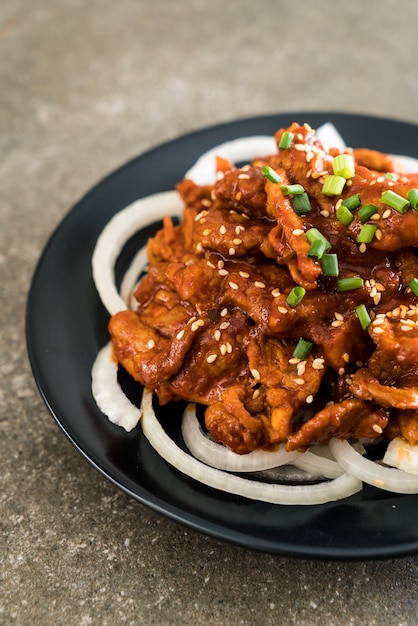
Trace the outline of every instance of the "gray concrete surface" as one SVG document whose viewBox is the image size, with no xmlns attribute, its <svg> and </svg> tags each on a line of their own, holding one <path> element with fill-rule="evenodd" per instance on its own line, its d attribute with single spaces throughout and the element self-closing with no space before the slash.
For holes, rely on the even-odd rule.
<svg viewBox="0 0 418 626">
<path fill-rule="evenodd" d="M 0 623 L 6 625 L 81 625 L 153 624 L 271 625 L 275 624 L 330 625 L 385 624 L 411 626 L 416 623 L 418 559 L 414 557 L 371 563 L 336 563 L 293 560 L 255 553 L 197 534 L 146 509 L 119 492 L 85 462 L 56 428 L 37 392 L 27 360 L 24 336 L 24 308 L 33 268 L 50 233 L 70 208 L 90 187 L 116 167 L 146 149 L 189 130 L 244 116 L 295 110 L 335 110 L 385 115 L 418 123 L 417 40 L 418 4 L 415 0 L 352 0 L 349 4 L 335 1 L 250 0 L 137 0 L 1 0 L 0 9 L 0 409 L 1 544 Z"/>
</svg>

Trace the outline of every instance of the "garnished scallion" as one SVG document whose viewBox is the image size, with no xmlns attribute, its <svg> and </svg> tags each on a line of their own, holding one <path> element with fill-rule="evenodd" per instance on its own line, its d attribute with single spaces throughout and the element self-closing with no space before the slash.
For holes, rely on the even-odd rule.
<svg viewBox="0 0 418 626">
<path fill-rule="evenodd" d="M 325 246 L 325 251 L 331 248 L 331 244 L 322 234 L 318 229 L 314 228 L 310 228 L 306 233 L 306 236 L 309 242 L 312 244 L 316 241 L 320 241 L 324 242 Z"/>
<path fill-rule="evenodd" d="M 294 133 L 287 131 L 285 131 L 282 135 L 282 136 L 278 145 L 279 149 L 289 149 L 293 141 L 294 137 Z"/>
<path fill-rule="evenodd" d="M 370 324 L 371 323 L 371 319 L 369 315 L 368 311 L 365 305 L 361 304 L 356 307 L 356 313 L 360 323 L 363 330 L 366 330 Z"/>
<path fill-rule="evenodd" d="M 342 205 L 349 209 L 351 211 L 352 211 L 357 208 L 361 204 L 360 195 L 361 194 L 357 193 L 345 199 L 342 203 Z"/>
<path fill-rule="evenodd" d="M 345 206 L 341 204 L 336 211 L 336 216 L 339 221 L 346 226 L 350 225 L 354 218 L 354 216 L 350 210 Z"/>
<path fill-rule="evenodd" d="M 333 175 L 328 175 L 325 179 L 322 189 L 322 193 L 327 196 L 331 196 L 340 195 L 344 188 L 346 181 L 345 177 Z"/>
<path fill-rule="evenodd" d="M 383 176 L 387 179 L 392 181 L 396 181 L 397 179 L 396 175 L 394 173 L 388 172 Z"/>
<path fill-rule="evenodd" d="M 411 290 L 414 294 L 414 295 L 418 297 L 418 280 L 417 278 L 413 278 L 408 285 Z"/>
<path fill-rule="evenodd" d="M 405 213 L 410 205 L 410 201 L 396 193 L 391 190 L 386 190 L 381 196 L 381 202 L 392 208 L 400 213 Z"/>
<path fill-rule="evenodd" d="M 297 286 L 292 289 L 288 295 L 286 300 L 290 307 L 296 307 L 302 300 L 305 295 L 306 291 L 303 287 L 299 286 Z"/>
<path fill-rule="evenodd" d="M 338 259 L 336 254 L 332 253 L 333 254 L 323 254 L 321 260 L 322 272 L 324 276 L 338 276 L 339 272 Z"/>
<path fill-rule="evenodd" d="M 410 203 L 411 207 L 415 210 L 418 210 L 418 189 L 414 188 L 408 191 L 407 198 Z"/>
<path fill-rule="evenodd" d="M 357 242 L 360 243 L 366 243 L 364 244 L 370 243 L 373 239 L 374 236 L 377 229 L 377 225 L 375 224 L 364 224 L 360 232 L 357 237 Z"/>
<path fill-rule="evenodd" d="M 372 204 L 365 204 L 359 209 L 358 214 L 360 220 L 363 224 L 369 220 L 371 216 L 378 212 L 378 208 L 376 205 Z"/>
<path fill-rule="evenodd" d="M 295 195 L 292 200 L 293 208 L 297 214 L 302 215 L 312 210 L 308 194 L 305 192 L 299 195 Z"/>
<path fill-rule="evenodd" d="M 355 173 L 354 161 L 352 155 L 346 154 L 342 154 L 335 157 L 332 162 L 334 175 L 343 177 L 344 179 L 348 179 L 353 177 Z"/>
<path fill-rule="evenodd" d="M 299 184 L 295 184 L 287 185 L 283 184 L 282 186 L 281 184 L 281 190 L 284 195 L 298 195 L 302 194 L 306 191 L 305 190 L 303 186 Z"/>
<path fill-rule="evenodd" d="M 342 278 L 337 281 L 337 290 L 340 292 L 354 290 L 363 287 L 364 282 L 362 278 L 358 276 L 353 276 L 355 277 Z"/>
<path fill-rule="evenodd" d="M 274 169 L 269 166 L 264 166 L 261 170 L 262 173 L 267 179 L 276 184 L 278 184 L 282 182 L 281 178 Z"/>
<path fill-rule="evenodd" d="M 315 258 L 321 259 L 325 253 L 327 249 L 327 246 L 326 241 L 317 239 L 312 243 L 308 252 L 308 256 L 317 257 Z"/>
<path fill-rule="evenodd" d="M 312 349 L 313 343 L 309 341 L 302 338 L 300 338 L 297 344 L 292 356 L 297 359 L 303 360 L 307 358 L 310 353 Z"/>
</svg>

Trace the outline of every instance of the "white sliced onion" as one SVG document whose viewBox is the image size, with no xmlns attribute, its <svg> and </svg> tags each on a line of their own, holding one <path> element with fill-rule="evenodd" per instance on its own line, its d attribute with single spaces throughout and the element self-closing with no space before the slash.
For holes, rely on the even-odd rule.
<svg viewBox="0 0 418 626">
<path fill-rule="evenodd" d="M 292 462 L 293 465 L 307 472 L 317 475 L 321 475 L 328 478 L 336 478 L 344 473 L 343 469 L 336 461 L 329 457 L 329 446 L 318 446 L 320 445 L 311 447 L 311 450 L 306 450 L 305 452 L 297 453 L 297 457 Z"/>
<path fill-rule="evenodd" d="M 141 417 L 142 410 L 132 404 L 128 399 L 122 390 L 117 380 L 117 375 L 118 365 L 112 357 L 112 347 L 110 342 L 100 350 L 97 356 L 92 369 L 92 394 L 98 407 L 108 418 L 113 423 L 123 428 L 129 432 L 137 425 Z"/>
<path fill-rule="evenodd" d="M 125 243 L 137 232 L 154 221 L 162 219 L 167 215 L 178 216 L 182 213 L 183 203 L 176 191 L 168 191 L 155 194 L 139 199 L 115 215 L 104 228 L 97 241 L 92 258 L 92 268 L 95 285 L 101 299 L 108 312 L 112 315 L 126 308 L 126 303 L 120 295 L 115 285 L 114 265 Z"/>
<path fill-rule="evenodd" d="M 349 442 L 338 439 L 334 439 L 330 441 L 330 448 L 337 461 L 343 468 L 347 472 L 364 482 L 373 486 L 392 492 L 407 494 L 413 494 L 418 493 L 418 476 L 407 473 L 399 469 L 385 467 L 379 464 L 365 458 L 352 447 Z"/>
<path fill-rule="evenodd" d="M 361 490 L 362 482 L 347 473 L 331 481 L 310 485 L 300 485 L 294 486 L 259 482 L 240 477 L 209 466 L 196 459 L 180 449 L 165 432 L 158 420 L 152 406 L 152 393 L 144 391 L 142 403 L 143 414 L 141 423 L 144 434 L 158 454 L 179 471 L 208 486 L 219 490 L 251 499 L 275 504 L 296 505 L 314 505 L 337 500 L 347 497 Z"/>
<path fill-rule="evenodd" d="M 345 150 L 347 146 L 343 138 L 335 126 L 330 122 L 328 122 L 317 128 L 315 133 L 318 140 L 322 143 L 324 147 L 328 149 L 332 148 L 336 148 L 341 151 Z"/>
<path fill-rule="evenodd" d="M 216 177 L 216 157 L 219 156 L 235 163 L 242 162 L 249 162 L 255 158 L 277 153 L 277 145 L 273 136 L 251 136 L 236 139 L 218 145 L 205 152 L 186 173 L 184 177 L 192 180 L 199 185 L 209 185 L 214 184 Z"/>
<path fill-rule="evenodd" d="M 182 422 L 182 433 L 184 440 L 192 455 L 201 461 L 215 468 L 233 472 L 249 472 L 260 471 L 291 463 L 298 454 L 297 452 L 287 452 L 284 445 L 280 446 L 278 450 L 274 451 L 256 450 L 247 454 L 237 454 L 225 446 L 217 443 L 210 439 L 204 434 L 197 418 L 194 404 L 189 404 L 184 412 Z"/>
<path fill-rule="evenodd" d="M 418 445 L 411 445 L 406 440 L 401 437 L 395 437 L 389 444 L 382 461 L 387 465 L 395 467 L 411 474 L 418 475 Z"/>
<path fill-rule="evenodd" d="M 148 264 L 147 246 L 145 246 L 139 250 L 132 261 L 122 280 L 120 288 L 120 296 L 129 308 L 136 308 L 137 303 L 133 297 L 134 292 L 138 283 L 138 276 L 144 271 Z"/>
</svg>

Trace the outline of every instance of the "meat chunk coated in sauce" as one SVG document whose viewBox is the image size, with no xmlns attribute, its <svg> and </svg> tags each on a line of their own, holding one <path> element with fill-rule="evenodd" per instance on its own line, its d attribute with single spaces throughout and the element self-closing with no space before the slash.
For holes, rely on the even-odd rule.
<svg viewBox="0 0 418 626">
<path fill-rule="evenodd" d="M 116 359 L 134 378 L 156 393 L 161 404 L 182 399 L 206 405 L 205 423 L 213 437 L 241 455 L 256 449 L 269 449 L 284 441 L 289 450 L 302 450 L 335 437 L 354 438 L 401 435 L 412 444 L 418 443 L 418 299 L 411 287 L 418 276 L 418 211 L 408 203 L 399 211 L 386 202 L 385 191 L 406 199 L 410 190 L 418 188 L 418 175 L 404 174 L 388 155 L 361 148 L 347 151 L 355 167 L 338 195 L 323 194 L 323 184 L 331 174 L 337 150 L 326 150 L 308 125 L 294 124 L 275 133 L 278 146 L 285 132 L 293 137 L 290 146 L 271 155 L 261 155 L 242 168 L 219 158 L 218 178 L 214 185 L 200 186 L 186 179 L 176 187 L 184 203 L 183 219 L 177 226 L 167 217 L 162 228 L 148 243 L 149 271 L 136 290 L 137 310 L 121 312 L 111 318 L 109 328 Z M 309 200 L 309 210 L 295 210 L 294 197 L 284 185 L 301 185 Z M 357 196 L 360 206 L 350 209 L 352 217 L 348 222 L 339 218 L 339 208 L 347 199 Z M 324 268 L 324 254 L 336 255 L 338 269 L 329 275 Z M 311 233 L 319 233 L 327 244 L 320 255 L 312 247 Z M 300 339 L 310 343 L 312 349 L 298 357 L 295 349 Z M 365 225 L 371 226 L 372 237 L 365 242 L 357 240 Z M 357 278 L 356 288 L 342 289 L 341 280 Z M 271 168 L 281 180 L 273 183 L 265 168 Z M 370 316 L 368 327 L 360 317 L 360 311 Z M 295 287 L 303 297 L 294 299 Z M 364 206 L 372 207 L 365 219 Z"/>
</svg>

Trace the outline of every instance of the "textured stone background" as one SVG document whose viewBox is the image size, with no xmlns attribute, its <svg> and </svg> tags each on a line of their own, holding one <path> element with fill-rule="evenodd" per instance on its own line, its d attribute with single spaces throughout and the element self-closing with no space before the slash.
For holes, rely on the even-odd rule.
<svg viewBox="0 0 418 626">
<path fill-rule="evenodd" d="M 335 110 L 385 115 L 418 123 L 417 44 L 418 3 L 414 0 L 353 0 L 349 3 L 282 0 L 176 0 L 1 0 L 0 9 L 0 409 L 1 544 L 0 623 L 28 625 L 149 624 L 382 624 L 411 625 L 417 622 L 417 558 L 371 563 L 326 563 L 278 558 L 237 548 L 194 533 L 133 502 L 102 478 L 80 457 L 54 425 L 36 390 L 27 360 L 24 336 L 24 315 L 26 296 L 34 266 L 52 229 L 89 188 L 123 162 L 154 145 L 191 130 L 239 117 L 294 110 Z"/>
</svg>

